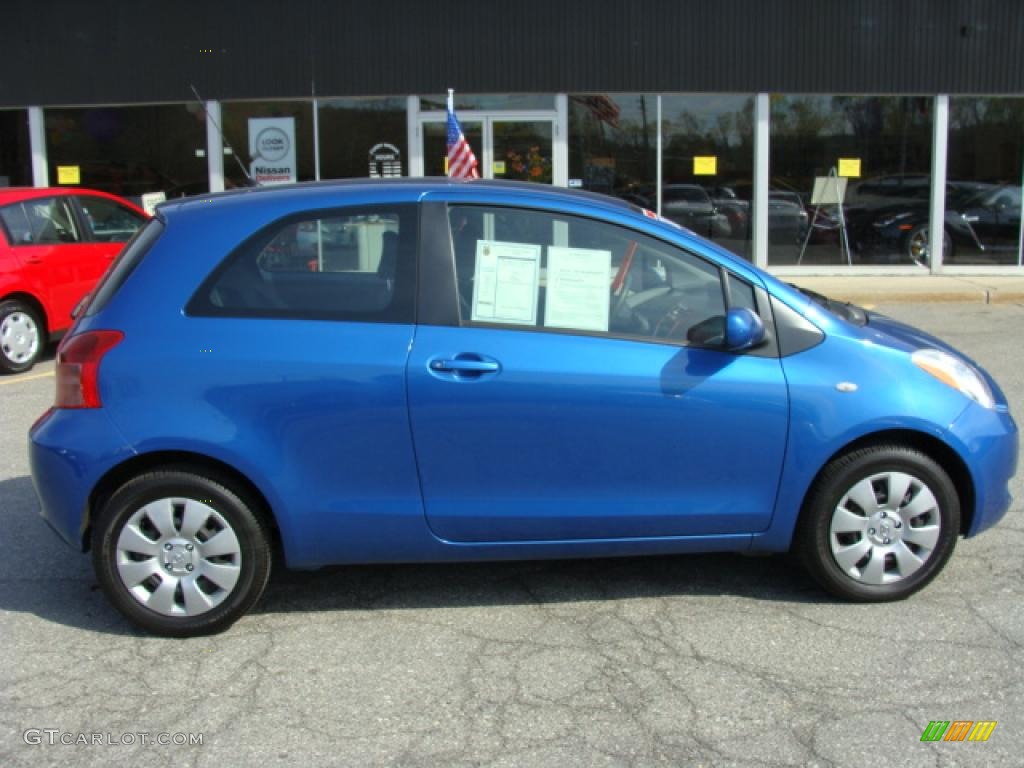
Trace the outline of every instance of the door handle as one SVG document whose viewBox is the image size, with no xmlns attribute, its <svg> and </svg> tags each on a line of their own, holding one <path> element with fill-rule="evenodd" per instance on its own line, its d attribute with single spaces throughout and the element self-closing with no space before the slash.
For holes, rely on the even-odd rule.
<svg viewBox="0 0 1024 768">
<path fill-rule="evenodd" d="M 480 374 L 485 373 L 497 372 L 500 366 L 497 362 L 471 359 L 437 359 L 430 362 L 430 368 L 435 371 L 457 373 L 476 373 Z"/>
<path fill-rule="evenodd" d="M 442 380 L 467 382 L 479 380 L 483 377 L 496 374 L 502 369 L 498 361 L 473 353 L 462 353 L 451 357 L 439 357 L 430 359 L 427 364 L 430 374 Z"/>
</svg>

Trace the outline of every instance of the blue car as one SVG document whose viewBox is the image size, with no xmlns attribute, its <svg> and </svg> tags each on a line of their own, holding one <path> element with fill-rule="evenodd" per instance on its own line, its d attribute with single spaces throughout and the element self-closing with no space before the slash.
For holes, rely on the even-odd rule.
<svg viewBox="0 0 1024 768">
<path fill-rule="evenodd" d="M 306 569 L 335 564 L 558 558 L 701 552 L 780 552 L 794 549 L 823 588 L 844 599 L 866 602 L 902 599 L 929 583 L 947 563 L 959 536 L 973 536 L 996 524 L 1008 509 L 1019 439 L 1003 393 L 984 370 L 943 342 L 891 319 L 801 292 L 649 211 L 603 196 L 526 184 L 409 179 L 251 189 L 166 203 L 123 252 L 93 293 L 58 352 L 56 403 L 30 430 L 31 467 L 44 518 L 70 546 L 91 551 L 98 579 L 112 603 L 134 622 L 159 635 L 188 636 L 223 630 L 255 604 L 267 582 L 275 548 L 289 567 Z"/>
</svg>

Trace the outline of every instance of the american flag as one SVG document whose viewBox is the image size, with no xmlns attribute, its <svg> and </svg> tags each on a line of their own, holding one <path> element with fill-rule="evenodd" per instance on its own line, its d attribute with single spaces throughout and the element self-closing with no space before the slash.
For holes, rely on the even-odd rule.
<svg viewBox="0 0 1024 768">
<path fill-rule="evenodd" d="M 468 179 L 474 179 L 479 178 L 477 160 L 463 132 L 454 112 L 454 102 L 453 91 L 449 90 L 447 106 L 447 157 L 448 174 L 449 178 Z"/>
</svg>

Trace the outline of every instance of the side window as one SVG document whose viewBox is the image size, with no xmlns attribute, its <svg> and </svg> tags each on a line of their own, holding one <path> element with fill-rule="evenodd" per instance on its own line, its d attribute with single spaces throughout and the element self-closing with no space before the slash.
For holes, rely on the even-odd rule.
<svg viewBox="0 0 1024 768">
<path fill-rule="evenodd" d="M 690 253 L 626 228 L 588 219 L 530 210 L 453 205 L 449 210 L 462 322 L 556 329 L 706 346 L 720 345 L 724 333 L 725 301 L 719 268 Z"/>
<path fill-rule="evenodd" d="M 22 203 L 16 203 L 0 209 L 0 218 L 3 222 L 9 242 L 13 245 L 32 243 L 32 231 L 24 207 Z"/>
<path fill-rule="evenodd" d="M 114 201 L 98 197 L 82 196 L 77 198 L 84 214 L 92 239 L 97 242 L 127 242 L 145 222 L 144 218 L 135 212 Z"/>
<path fill-rule="evenodd" d="M 25 201 L 0 210 L 0 214 L 13 244 L 32 245 L 75 243 L 82 240 L 65 198 L 42 198 Z"/>
<path fill-rule="evenodd" d="M 198 315 L 332 319 L 372 322 L 413 322 L 417 228 L 416 206 L 411 205 L 311 213 L 284 219 L 259 232 L 232 253 L 203 285 L 187 307 L 190 314 Z"/>
<path fill-rule="evenodd" d="M 757 314 L 758 310 L 755 298 L 753 287 L 745 281 L 731 273 L 728 273 L 729 287 L 729 302 L 731 308 L 746 308 Z"/>
</svg>

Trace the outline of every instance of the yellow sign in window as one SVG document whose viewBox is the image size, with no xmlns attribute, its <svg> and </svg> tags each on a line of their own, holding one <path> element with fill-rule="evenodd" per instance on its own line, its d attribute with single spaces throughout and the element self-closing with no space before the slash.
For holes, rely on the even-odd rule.
<svg viewBox="0 0 1024 768">
<path fill-rule="evenodd" d="M 497 176 L 506 174 L 506 165 L 505 161 L 494 161 L 492 165 L 493 165 L 493 175 Z"/>
<path fill-rule="evenodd" d="M 839 158 L 838 163 L 838 177 L 859 178 L 861 175 L 861 158 Z"/>
<path fill-rule="evenodd" d="M 80 183 L 80 166 L 57 166 L 58 184 L 76 185 Z"/>
<path fill-rule="evenodd" d="M 717 175 L 717 156 L 695 156 L 693 159 L 693 171 L 694 175 Z"/>
</svg>

